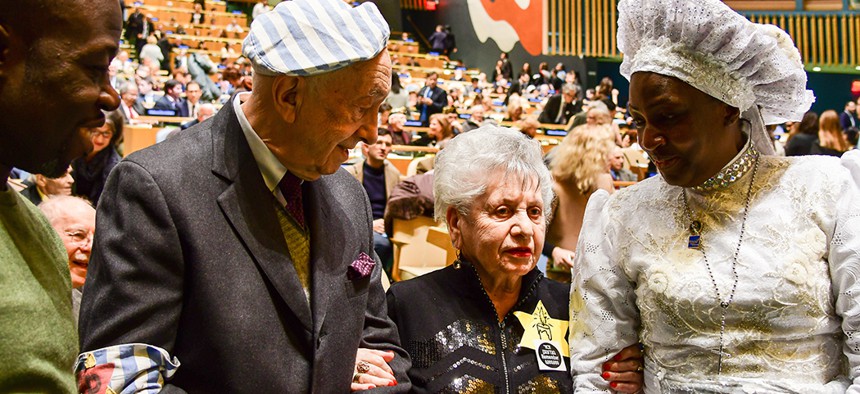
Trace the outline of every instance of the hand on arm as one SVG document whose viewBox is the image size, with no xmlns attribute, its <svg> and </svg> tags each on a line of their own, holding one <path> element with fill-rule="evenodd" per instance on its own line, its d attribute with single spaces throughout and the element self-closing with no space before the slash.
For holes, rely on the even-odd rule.
<svg viewBox="0 0 860 394">
<path fill-rule="evenodd" d="M 610 360 L 602 365 L 602 377 L 606 380 L 610 382 L 610 387 L 619 392 L 628 393 L 636 393 L 643 387 L 643 372 L 644 364 L 643 355 L 640 344 L 635 344 L 625 348 Z"/>
<path fill-rule="evenodd" d="M 353 381 L 350 387 L 351 391 L 356 391 L 372 389 L 377 387 L 396 386 L 397 382 L 388 363 L 394 359 L 395 355 L 393 351 L 383 351 L 363 348 L 359 348 L 356 357 L 356 369 Z"/>
</svg>

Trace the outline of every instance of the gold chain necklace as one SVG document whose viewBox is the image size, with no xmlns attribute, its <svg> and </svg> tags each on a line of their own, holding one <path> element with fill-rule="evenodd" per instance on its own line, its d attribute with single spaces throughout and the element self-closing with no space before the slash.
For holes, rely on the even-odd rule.
<svg viewBox="0 0 860 394">
<path fill-rule="evenodd" d="M 716 282 L 709 262 L 706 254 L 702 246 L 701 233 L 703 227 L 700 221 L 693 220 L 692 216 L 692 211 L 689 206 L 686 189 L 682 188 L 682 197 L 686 216 L 690 224 L 688 228 L 690 235 L 688 239 L 688 248 L 700 250 L 702 254 L 708 274 L 714 289 L 716 298 L 721 309 L 720 338 L 718 365 L 718 376 L 721 375 L 723 355 L 730 357 L 732 356 L 724 352 L 724 340 L 726 317 L 727 311 L 733 300 L 737 286 L 738 280 L 736 267 L 738 260 L 740 250 L 745 232 L 745 226 L 748 216 L 753 187 L 759 162 L 759 156 L 757 152 L 753 151 L 752 158 L 753 163 L 750 184 L 747 191 L 739 239 L 734 253 L 731 267 L 733 280 L 731 289 L 727 298 L 723 298 Z"/>
</svg>

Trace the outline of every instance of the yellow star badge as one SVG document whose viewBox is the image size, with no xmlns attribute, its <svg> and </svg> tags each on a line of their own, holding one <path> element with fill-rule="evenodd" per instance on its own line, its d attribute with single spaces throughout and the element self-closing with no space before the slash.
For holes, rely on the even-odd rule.
<svg viewBox="0 0 860 394">
<path fill-rule="evenodd" d="M 563 356 L 569 357 L 569 346 L 565 338 L 569 322 L 567 321 L 551 318 L 540 300 L 532 314 L 520 311 L 514 312 L 514 315 L 518 318 L 525 330 L 523 337 L 519 345 L 523 347 L 534 349 L 536 341 L 547 341 L 554 342 L 562 352 Z"/>
</svg>

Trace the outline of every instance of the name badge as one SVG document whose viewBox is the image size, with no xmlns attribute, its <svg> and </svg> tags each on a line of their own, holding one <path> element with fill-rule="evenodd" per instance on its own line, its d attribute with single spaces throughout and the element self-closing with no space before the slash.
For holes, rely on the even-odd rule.
<svg viewBox="0 0 860 394">
<path fill-rule="evenodd" d="M 567 371 L 567 370 L 561 350 L 555 342 L 540 340 L 535 340 L 535 349 L 538 365 L 540 371 Z"/>
</svg>

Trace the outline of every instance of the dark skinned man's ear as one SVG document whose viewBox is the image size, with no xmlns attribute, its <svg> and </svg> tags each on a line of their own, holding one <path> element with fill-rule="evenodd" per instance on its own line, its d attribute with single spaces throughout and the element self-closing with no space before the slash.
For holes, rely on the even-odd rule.
<svg viewBox="0 0 860 394">
<path fill-rule="evenodd" d="M 20 34 L 11 26 L 7 23 L 0 23 L 0 80 L 4 80 L 10 78 L 10 73 L 20 72 L 20 69 L 15 70 L 16 67 L 20 66 L 22 62 L 26 61 L 28 50 L 28 45 Z"/>
<path fill-rule="evenodd" d="M 293 76 L 279 76 L 274 79 L 272 86 L 272 101 L 278 114 L 280 114 L 283 120 L 288 123 L 294 123 L 303 98 L 303 91 L 307 88 L 307 84 L 304 78 Z"/>
</svg>

